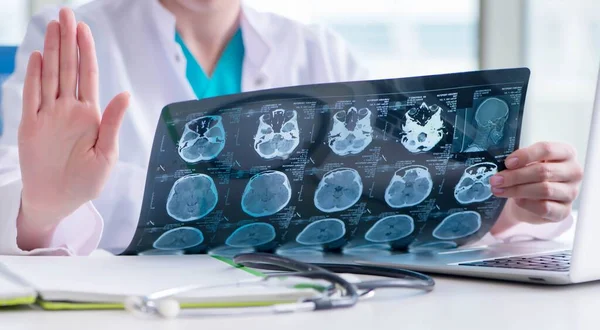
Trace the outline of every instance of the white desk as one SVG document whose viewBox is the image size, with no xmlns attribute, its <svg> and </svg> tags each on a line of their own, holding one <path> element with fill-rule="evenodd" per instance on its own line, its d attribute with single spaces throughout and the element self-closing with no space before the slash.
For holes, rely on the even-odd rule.
<svg viewBox="0 0 600 330">
<path fill-rule="evenodd" d="M 598 329 L 600 322 L 600 282 L 566 287 L 551 287 L 436 276 L 436 290 L 425 295 L 416 291 L 391 291 L 386 296 L 364 302 L 351 309 L 281 315 L 223 316 L 203 318 L 184 316 L 174 320 L 141 320 L 123 311 L 76 311 L 50 312 L 22 309 L 0 312 L 0 329 L 22 330 L 27 329 L 46 329 L 50 330 L 77 329 L 89 330 L 102 329 L 129 329 L 133 330 L 176 329 L 210 330 L 221 329 L 266 330 L 270 329 L 285 330 L 295 329 L 310 330 L 357 330 L 384 329 L 388 330 L 421 329 L 447 330 L 452 329 L 544 329 Z"/>
</svg>

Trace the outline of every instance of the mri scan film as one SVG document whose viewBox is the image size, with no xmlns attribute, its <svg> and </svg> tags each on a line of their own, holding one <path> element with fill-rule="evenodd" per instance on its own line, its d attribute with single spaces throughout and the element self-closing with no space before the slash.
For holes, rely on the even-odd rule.
<svg viewBox="0 0 600 330">
<path fill-rule="evenodd" d="M 314 203 L 317 208 L 324 212 L 336 212 L 345 210 L 351 207 L 359 200 L 363 190 L 363 185 L 358 171 L 348 168 L 340 168 L 329 172 L 324 175 L 315 192 L 314 199 Z"/>
<path fill-rule="evenodd" d="M 239 248 L 256 247 L 270 242 L 275 239 L 276 235 L 275 229 L 272 225 L 265 223 L 251 223 L 238 228 L 226 239 L 225 243 L 227 246 Z"/>
<path fill-rule="evenodd" d="M 390 216 L 387 216 L 378 221 L 369 229 L 365 235 L 365 240 L 375 243 L 385 243 L 401 239 L 406 237 L 413 233 L 415 227 L 413 218 L 407 215 L 394 215 Z"/>
<path fill-rule="evenodd" d="M 183 160 L 189 163 L 196 163 L 202 161 L 214 159 L 223 149 L 225 145 L 225 131 L 223 125 L 221 116 L 204 116 L 188 122 L 185 126 L 185 129 L 179 142 L 178 149 L 179 154 Z"/>
<path fill-rule="evenodd" d="M 418 109 L 414 107 L 407 111 L 405 115 L 405 123 L 402 128 L 401 141 L 405 148 L 412 153 L 419 153 L 429 151 L 441 141 L 444 135 L 444 123 L 442 119 L 442 108 L 435 104 L 429 106 L 423 102 Z"/>
<path fill-rule="evenodd" d="M 276 109 L 269 114 L 264 114 L 260 116 L 258 129 L 254 138 L 254 149 L 263 159 L 272 159 L 278 157 L 284 159 L 288 158 L 291 153 L 296 149 L 300 141 L 299 133 L 300 134 L 297 117 L 297 112 L 293 110 Z"/>
<path fill-rule="evenodd" d="M 351 254 L 382 257 L 402 252 L 448 249 L 477 242 L 486 235 L 498 220 L 507 200 L 491 194 L 490 177 L 505 170 L 505 159 L 520 147 L 520 136 L 529 71 L 523 68 L 454 73 L 427 76 L 278 87 L 174 103 L 163 106 L 156 124 L 137 224 L 129 245 L 122 254 L 180 254 L 203 253 L 220 256 L 254 251 L 298 255 Z"/>
<path fill-rule="evenodd" d="M 509 106 L 503 99 L 492 97 L 485 100 L 480 104 L 475 113 L 475 120 L 478 129 L 474 140 L 470 146 L 464 152 L 472 152 L 485 151 L 491 146 L 498 144 L 502 139 L 504 135 L 503 131 L 510 112 Z"/>
<path fill-rule="evenodd" d="M 481 217 L 479 213 L 472 211 L 464 211 L 460 212 L 454 213 L 445 218 L 434 230 L 432 234 L 434 237 L 443 240 L 451 240 L 466 237 L 473 234 L 478 231 L 481 226 Z"/>
<path fill-rule="evenodd" d="M 218 200 L 218 193 L 214 182 L 212 178 L 204 174 L 193 174 L 182 177 L 175 182 L 167 198 L 166 206 L 168 214 L 173 218 L 179 221 L 185 222 L 199 219 L 205 216 L 213 210 L 217 204 Z"/>
<path fill-rule="evenodd" d="M 367 108 L 361 108 L 358 112 L 354 106 L 346 111 L 342 110 L 337 112 L 333 115 L 333 126 L 328 138 L 328 144 L 333 152 L 342 156 L 350 154 L 357 154 L 364 150 L 371 142 L 373 129 L 371 123 L 371 111 Z"/>
<path fill-rule="evenodd" d="M 426 167 L 417 165 L 413 165 L 399 169 L 394 174 L 385 192 L 385 200 L 390 207 L 399 208 L 413 206 L 418 204 L 428 197 L 431 192 L 433 185 L 432 177 Z"/>
<path fill-rule="evenodd" d="M 333 218 L 329 218 L 316 221 L 311 223 L 304 228 L 296 238 L 296 242 L 297 242 L 303 245 L 320 245 L 330 243 L 342 238 L 345 234 L 346 230 L 344 222 L 338 219 Z"/>
<path fill-rule="evenodd" d="M 484 201 L 492 196 L 490 178 L 497 173 L 497 165 L 490 162 L 485 162 L 483 163 L 479 163 L 471 166 L 466 169 L 455 188 L 454 195 L 457 201 L 462 204 L 467 204 Z"/>
<path fill-rule="evenodd" d="M 250 179 L 243 193 L 241 201 L 243 210 L 249 215 L 256 217 L 268 216 L 276 213 L 283 209 L 290 201 L 292 193 L 291 186 L 288 178 L 284 173 L 276 171 L 267 171 L 257 174 Z"/>
<path fill-rule="evenodd" d="M 182 250 L 190 248 L 201 244 L 204 240 L 203 233 L 199 229 L 191 227 L 179 227 L 170 230 L 164 233 L 153 243 L 153 247 L 158 250 Z"/>
</svg>

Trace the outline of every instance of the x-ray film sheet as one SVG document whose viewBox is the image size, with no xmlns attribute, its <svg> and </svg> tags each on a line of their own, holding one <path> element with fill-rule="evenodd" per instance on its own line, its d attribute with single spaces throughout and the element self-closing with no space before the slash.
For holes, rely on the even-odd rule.
<svg viewBox="0 0 600 330">
<path fill-rule="evenodd" d="M 518 148 L 529 69 L 517 68 L 392 79 L 286 87 L 170 104 L 163 109 L 154 138 L 140 218 L 136 233 L 124 254 L 177 254 L 210 253 L 224 255 L 253 251 L 274 252 L 284 254 L 385 250 L 412 251 L 426 249 L 452 248 L 476 241 L 486 234 L 498 219 L 506 200 L 492 196 L 489 178 L 503 169 L 505 157 Z"/>
</svg>

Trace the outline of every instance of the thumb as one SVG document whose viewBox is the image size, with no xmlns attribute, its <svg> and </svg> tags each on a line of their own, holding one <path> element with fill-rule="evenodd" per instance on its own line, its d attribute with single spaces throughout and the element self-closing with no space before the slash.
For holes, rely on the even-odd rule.
<svg viewBox="0 0 600 330">
<path fill-rule="evenodd" d="M 121 125 L 124 114 L 129 104 L 129 100 L 130 96 L 128 92 L 123 92 L 112 99 L 103 114 L 99 130 L 99 134 L 95 149 L 108 160 L 114 159 L 118 152 L 118 132 Z"/>
</svg>

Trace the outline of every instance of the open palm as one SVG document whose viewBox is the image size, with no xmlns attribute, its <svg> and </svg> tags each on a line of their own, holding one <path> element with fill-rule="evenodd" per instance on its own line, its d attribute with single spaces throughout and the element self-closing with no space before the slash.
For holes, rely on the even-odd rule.
<svg viewBox="0 0 600 330">
<path fill-rule="evenodd" d="M 93 39 L 89 27 L 83 23 L 77 24 L 71 9 L 61 9 L 59 20 L 50 22 L 46 31 L 43 54 L 34 51 L 29 60 L 23 95 L 23 108 L 19 134 L 19 152 L 23 186 L 21 211 L 32 221 L 38 218 L 40 226 L 52 226 L 85 203 L 97 197 L 118 157 L 118 132 L 129 98 L 127 93 L 116 95 L 102 115 L 98 103 L 98 69 Z"/>
</svg>

